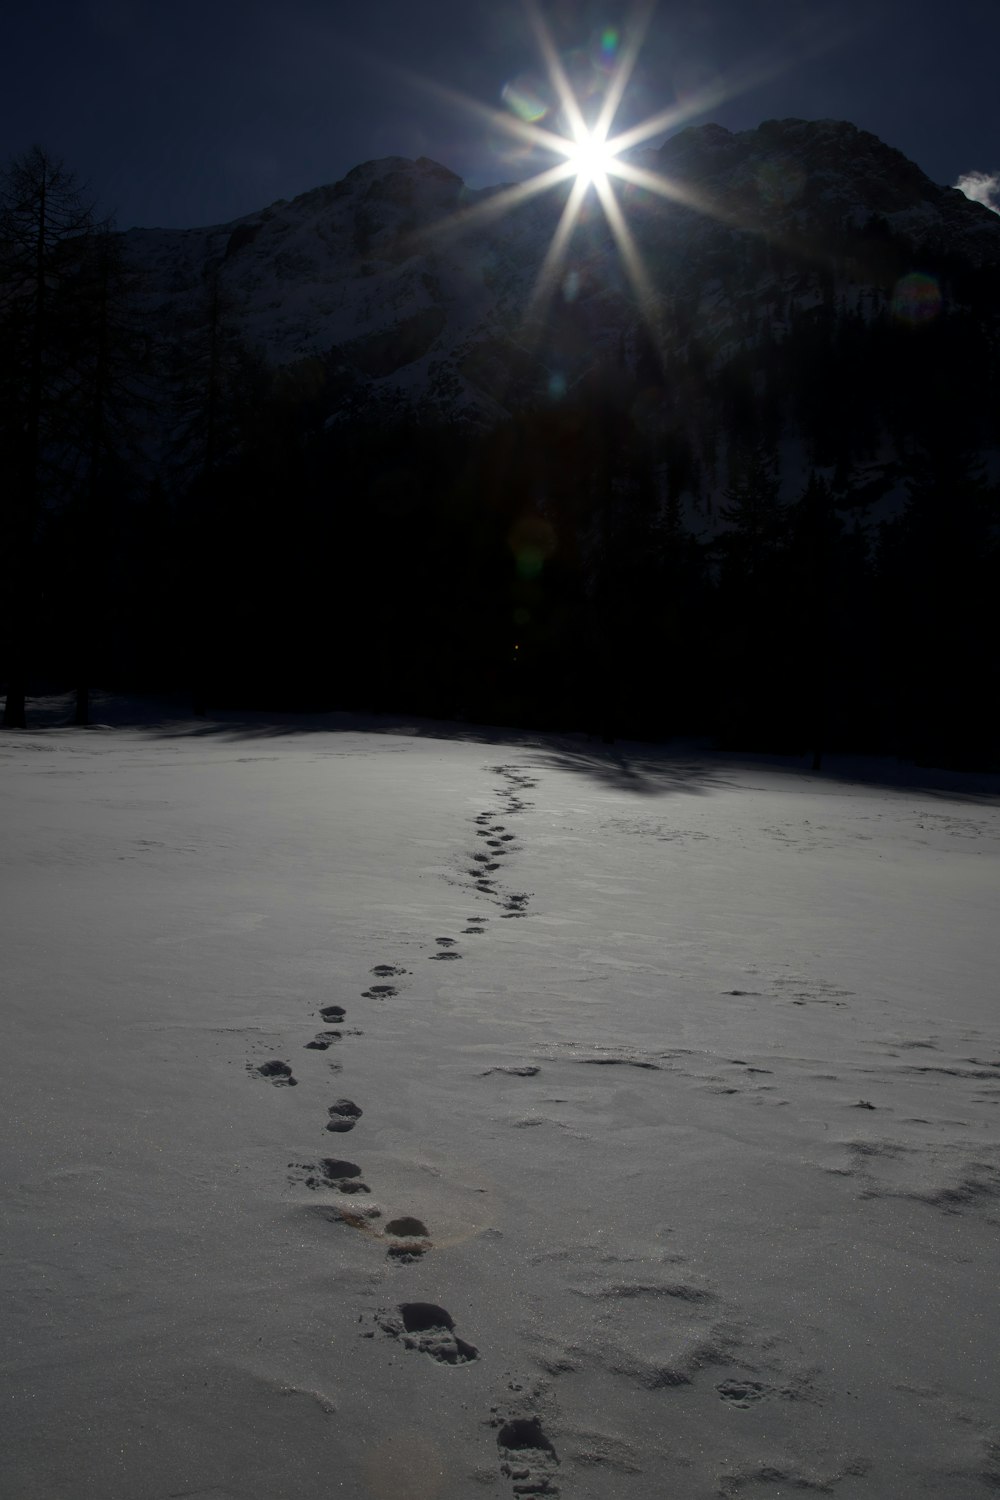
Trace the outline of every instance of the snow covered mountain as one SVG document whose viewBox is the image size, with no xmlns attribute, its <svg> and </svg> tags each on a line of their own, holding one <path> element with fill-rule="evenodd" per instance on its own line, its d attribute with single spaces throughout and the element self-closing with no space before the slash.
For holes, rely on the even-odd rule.
<svg viewBox="0 0 1000 1500">
<path fill-rule="evenodd" d="M 689 201 L 673 201 L 636 187 L 617 187 L 652 290 L 652 328 L 644 320 L 603 214 L 593 194 L 575 234 L 554 299 L 540 320 L 526 315 L 568 188 L 549 192 L 493 217 L 489 205 L 503 189 L 469 190 L 454 173 L 427 159 L 388 158 L 362 164 L 341 180 L 229 224 L 185 231 L 133 230 L 125 237 L 131 259 L 140 272 L 146 316 L 167 341 L 188 336 L 211 283 L 217 288 L 233 332 L 273 368 L 308 362 L 320 384 L 327 421 L 370 407 L 419 410 L 482 424 L 561 396 L 602 362 L 639 373 L 651 359 L 672 371 L 678 389 L 699 386 L 751 351 L 773 349 L 825 316 L 922 323 L 970 304 L 969 278 L 1000 265 L 1000 217 L 955 189 L 938 187 L 901 154 L 848 122 L 784 120 L 737 134 L 712 124 L 687 129 L 636 160 L 674 185 Z"/>
</svg>

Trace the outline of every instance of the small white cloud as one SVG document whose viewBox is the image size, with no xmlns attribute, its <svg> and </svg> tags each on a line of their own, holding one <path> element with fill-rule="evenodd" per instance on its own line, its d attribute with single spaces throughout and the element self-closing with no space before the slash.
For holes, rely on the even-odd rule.
<svg viewBox="0 0 1000 1500">
<path fill-rule="evenodd" d="M 962 175 L 954 186 L 961 190 L 967 197 L 986 206 L 994 212 L 1000 214 L 1000 172 L 990 173 L 973 171 Z"/>
</svg>

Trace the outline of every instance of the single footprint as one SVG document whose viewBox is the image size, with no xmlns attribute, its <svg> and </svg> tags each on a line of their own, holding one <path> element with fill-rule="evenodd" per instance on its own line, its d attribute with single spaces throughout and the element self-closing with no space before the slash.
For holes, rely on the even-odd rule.
<svg viewBox="0 0 1000 1500">
<path fill-rule="evenodd" d="M 427 1229 L 423 1222 L 411 1216 L 404 1216 L 385 1223 L 384 1234 L 392 1238 L 394 1242 L 389 1245 L 387 1255 L 390 1260 L 400 1263 L 411 1263 L 419 1259 L 432 1248 Z"/>
<path fill-rule="evenodd" d="M 427 1237 L 429 1233 L 427 1228 L 422 1221 L 412 1216 L 403 1216 L 387 1222 L 383 1229 L 385 1233 L 399 1237 Z"/>
<path fill-rule="evenodd" d="M 323 1158 L 317 1163 L 289 1163 L 289 1182 L 302 1181 L 310 1190 L 326 1187 L 346 1193 L 370 1193 L 370 1188 L 361 1179 L 361 1167 L 349 1161 L 332 1158 Z"/>
<path fill-rule="evenodd" d="M 341 1031 L 330 1030 L 316 1034 L 313 1040 L 305 1044 L 305 1048 L 311 1050 L 327 1050 L 333 1042 L 341 1038 Z"/>
<path fill-rule="evenodd" d="M 755 1381 L 727 1380 L 715 1386 L 721 1399 L 735 1406 L 745 1409 L 766 1397 L 769 1393 L 769 1388 Z"/>
<path fill-rule="evenodd" d="M 425 1353 L 439 1362 L 454 1365 L 473 1361 L 478 1358 L 478 1349 L 456 1336 L 454 1320 L 446 1310 L 436 1305 L 422 1302 L 407 1302 L 398 1305 L 398 1315 L 383 1315 L 378 1319 L 379 1325 L 385 1333 L 400 1340 L 407 1349 Z"/>
<path fill-rule="evenodd" d="M 559 1488 L 555 1481 L 554 1472 L 560 1461 L 552 1444 L 542 1428 L 539 1418 L 516 1417 L 503 1423 L 497 1435 L 501 1473 L 512 1482 L 514 1495 L 558 1495 Z"/>
<path fill-rule="evenodd" d="M 320 1017 L 325 1021 L 329 1023 L 337 1023 L 341 1022 L 345 1019 L 346 1013 L 343 1007 L 336 1005 L 330 1005 L 320 1009 Z"/>
<path fill-rule="evenodd" d="M 463 934 L 475 934 L 480 935 L 484 933 L 485 929 L 480 926 L 470 926 L 462 929 Z"/>
<path fill-rule="evenodd" d="M 395 1264 L 410 1264 L 419 1261 L 430 1247 L 430 1243 L 416 1240 L 410 1241 L 403 1240 L 390 1244 L 387 1253 L 387 1259 Z"/>
<path fill-rule="evenodd" d="M 450 937 L 436 937 L 435 942 L 439 945 L 445 947 L 454 947 L 458 941 Z"/>
<path fill-rule="evenodd" d="M 255 1066 L 248 1064 L 248 1068 L 254 1076 L 266 1079 L 276 1086 L 297 1086 L 297 1081 L 292 1074 L 292 1069 L 288 1064 L 280 1060 L 271 1060 Z"/>
<path fill-rule="evenodd" d="M 397 995 L 399 992 L 396 986 L 389 984 L 379 984 L 371 986 L 362 992 L 363 998 L 384 999 Z"/>
<path fill-rule="evenodd" d="M 404 976 L 408 972 L 401 966 L 382 963 L 373 967 L 370 971 L 373 974 L 380 977 Z"/>
<path fill-rule="evenodd" d="M 457 960 L 461 958 L 461 954 L 450 949 L 445 950 L 429 956 L 431 960 Z"/>
<path fill-rule="evenodd" d="M 357 1121 L 363 1113 L 362 1109 L 349 1099 L 340 1099 L 328 1108 L 329 1119 L 326 1128 L 329 1132 L 344 1133 L 353 1129 Z"/>
</svg>

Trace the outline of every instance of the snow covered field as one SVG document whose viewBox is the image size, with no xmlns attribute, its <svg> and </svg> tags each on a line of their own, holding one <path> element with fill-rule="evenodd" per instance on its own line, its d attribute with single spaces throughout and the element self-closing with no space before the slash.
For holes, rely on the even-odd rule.
<svg viewBox="0 0 1000 1500">
<path fill-rule="evenodd" d="M 310 727 L 234 722 L 0 734 L 4 1125 L 0 1145 L 6 1249 L 0 1494 L 13 1500 L 315 1500 L 332 1495 L 418 1500 L 560 1494 L 567 1500 L 679 1500 L 814 1493 L 869 1500 L 988 1497 L 1000 1490 L 1000 909 L 1000 809 L 996 781 L 833 762 L 828 769 L 550 739 L 436 738 L 432 725 L 385 733 L 333 718 Z"/>
</svg>

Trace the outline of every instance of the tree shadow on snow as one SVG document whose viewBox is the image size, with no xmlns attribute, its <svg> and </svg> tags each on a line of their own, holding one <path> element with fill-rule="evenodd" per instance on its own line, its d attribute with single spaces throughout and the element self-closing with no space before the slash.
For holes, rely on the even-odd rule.
<svg viewBox="0 0 1000 1500">
<path fill-rule="evenodd" d="M 702 795 L 729 789 L 746 789 L 748 777 L 777 775 L 815 793 L 825 786 L 852 785 L 912 792 L 991 807 L 1000 797 L 1000 774 L 918 766 L 889 756 L 829 755 L 820 771 L 813 771 L 808 756 L 718 751 L 706 740 L 680 739 L 662 744 L 621 741 L 609 745 L 581 734 L 561 734 L 410 716 L 339 711 L 318 713 L 214 711 L 206 718 L 191 717 L 188 700 L 142 699 L 95 692 L 92 699 L 92 722 L 89 730 L 72 728 L 72 694 L 53 694 L 33 699 L 29 705 L 29 729 L 13 735 L 65 733 L 99 736 L 102 730 L 126 730 L 153 741 L 196 741 L 247 746 L 319 735 L 361 734 L 475 744 L 498 750 L 517 750 L 519 767 L 566 771 L 613 790 L 649 799 L 679 793 Z"/>
</svg>

